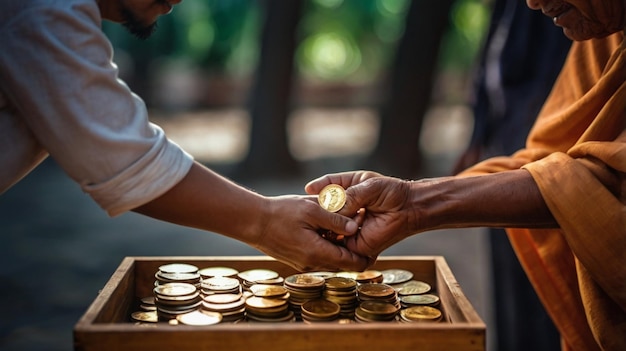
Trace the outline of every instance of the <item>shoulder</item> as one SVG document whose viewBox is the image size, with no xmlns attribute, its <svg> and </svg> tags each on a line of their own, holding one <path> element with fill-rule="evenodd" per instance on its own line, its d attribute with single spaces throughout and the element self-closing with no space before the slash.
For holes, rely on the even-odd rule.
<svg viewBox="0 0 626 351">
<path fill-rule="evenodd" d="M 28 24 L 34 29 L 40 28 L 43 25 L 48 25 L 56 23 L 61 24 L 69 20 L 83 22 L 90 22 L 99 26 L 102 20 L 96 0 L 21 0 L 17 1 L 13 0 L 0 0 L 0 28 L 0 33 L 23 24 Z"/>
</svg>

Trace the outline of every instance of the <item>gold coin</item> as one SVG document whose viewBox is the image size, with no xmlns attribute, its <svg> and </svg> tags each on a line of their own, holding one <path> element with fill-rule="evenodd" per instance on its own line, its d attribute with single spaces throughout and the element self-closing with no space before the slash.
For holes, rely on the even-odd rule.
<svg viewBox="0 0 626 351">
<path fill-rule="evenodd" d="M 363 295 L 364 297 L 377 298 L 384 298 L 394 296 L 396 292 L 391 286 L 385 284 L 373 283 L 366 283 L 358 286 L 358 291 L 359 295 Z"/>
<path fill-rule="evenodd" d="M 414 306 L 401 310 L 401 316 L 403 320 L 408 321 L 420 322 L 421 321 L 427 321 L 431 322 L 434 321 L 438 321 L 442 318 L 442 314 L 440 310 L 436 308 L 427 306 Z"/>
<path fill-rule="evenodd" d="M 390 303 L 378 301 L 371 300 L 362 302 L 359 306 L 363 311 L 376 315 L 379 314 L 393 314 L 397 312 L 399 308 Z"/>
<path fill-rule="evenodd" d="M 350 290 L 354 289 L 357 285 L 356 280 L 350 278 L 342 277 L 332 277 L 326 279 L 325 283 L 326 289 L 333 290 Z"/>
<path fill-rule="evenodd" d="M 219 323 L 222 319 L 222 315 L 219 312 L 201 311 L 196 310 L 191 312 L 175 316 L 179 323 L 187 325 L 198 326 L 202 326 L 211 325 Z"/>
<path fill-rule="evenodd" d="M 301 306 L 302 310 L 302 314 L 312 317 L 320 319 L 324 319 L 328 318 L 335 317 L 340 314 L 340 308 L 339 304 L 323 299 L 316 299 L 308 301 Z"/>
<path fill-rule="evenodd" d="M 340 210 L 345 204 L 346 200 L 346 194 L 344 189 L 340 185 L 334 184 L 330 184 L 323 188 L 320 192 L 318 196 L 318 201 L 321 207 L 325 209 L 330 212 L 336 212 Z"/>
<path fill-rule="evenodd" d="M 383 279 L 383 275 L 382 272 L 374 270 L 366 270 L 368 271 L 359 272 L 357 275 L 355 280 L 360 283 L 382 283 Z"/>
<path fill-rule="evenodd" d="M 154 323 L 158 322 L 158 317 L 156 311 L 138 311 L 132 313 L 131 316 L 134 320 L 141 322 L 147 322 Z"/>
</svg>

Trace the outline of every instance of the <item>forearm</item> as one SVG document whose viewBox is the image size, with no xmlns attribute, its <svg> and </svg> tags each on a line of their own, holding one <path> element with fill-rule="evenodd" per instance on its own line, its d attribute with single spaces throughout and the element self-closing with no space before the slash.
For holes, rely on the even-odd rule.
<svg viewBox="0 0 626 351">
<path fill-rule="evenodd" d="M 222 234 L 249 244 L 256 246 L 263 218 L 267 218 L 262 211 L 269 210 L 264 197 L 241 187 L 222 177 L 198 163 L 194 163 L 188 174 L 178 184 L 161 196 L 146 204 L 135 209 L 134 211 L 151 217 L 169 222 Z"/>
<path fill-rule="evenodd" d="M 418 231 L 434 229 L 461 227 L 510 227 L 549 228 L 558 226 L 543 199 L 530 173 L 525 170 L 516 170 L 466 178 L 453 177 L 428 180 L 411 183 L 410 201 L 413 205 L 413 218 L 409 221 L 415 223 Z"/>
</svg>

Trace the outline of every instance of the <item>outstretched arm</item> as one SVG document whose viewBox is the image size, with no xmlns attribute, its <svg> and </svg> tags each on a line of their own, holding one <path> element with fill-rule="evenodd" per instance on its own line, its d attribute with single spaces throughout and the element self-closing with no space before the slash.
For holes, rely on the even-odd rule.
<svg viewBox="0 0 626 351">
<path fill-rule="evenodd" d="M 327 269 L 339 269 L 364 270 L 369 263 L 366 259 L 320 237 L 316 231 L 320 229 L 328 229 L 347 236 L 355 234 L 357 230 L 356 222 L 346 217 L 323 210 L 313 197 L 295 195 L 272 197 L 266 197 L 248 190 L 224 178 L 198 163 L 194 164 L 185 178 L 162 196 L 134 210 L 136 212 L 169 222 L 219 233 L 243 242 L 300 270 Z"/>
<path fill-rule="evenodd" d="M 362 255 L 375 256 L 390 246 L 413 234 L 436 229 L 483 226 L 492 227 L 553 227 L 557 225 L 546 205 L 531 175 L 525 170 L 511 171 L 472 177 L 448 177 L 408 181 L 387 177 L 371 172 L 356 172 L 328 175 L 313 181 L 307 185 L 306 190 L 311 194 L 329 183 L 337 183 L 347 188 L 347 199 L 346 204 L 340 213 L 352 217 L 359 208 L 365 208 L 365 216 L 360 234 L 347 239 L 347 247 Z"/>
</svg>

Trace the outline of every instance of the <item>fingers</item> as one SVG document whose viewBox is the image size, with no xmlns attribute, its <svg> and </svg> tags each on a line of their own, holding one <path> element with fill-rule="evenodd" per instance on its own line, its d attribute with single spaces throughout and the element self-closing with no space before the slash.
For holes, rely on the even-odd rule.
<svg viewBox="0 0 626 351">
<path fill-rule="evenodd" d="M 323 229 L 328 230 L 340 235 L 350 236 L 356 234 L 360 225 L 357 222 L 357 220 L 345 216 L 338 213 L 332 213 L 327 211 L 320 208 L 320 217 L 322 222 L 320 224 Z"/>
<path fill-rule="evenodd" d="M 345 188 L 346 187 L 343 180 L 342 173 L 336 174 L 329 174 L 315 179 L 311 181 L 305 185 L 305 189 L 306 193 L 314 195 L 319 193 L 324 187 L 330 184 L 337 184 L 341 185 Z"/>
<path fill-rule="evenodd" d="M 351 172 L 345 172 L 325 175 L 311 181 L 305 185 L 305 191 L 309 194 L 318 194 L 322 188 L 330 184 L 338 184 L 346 189 L 351 186 L 358 184 L 368 179 L 375 177 L 379 177 L 382 176 L 378 173 L 370 171 L 355 171 Z"/>
</svg>

